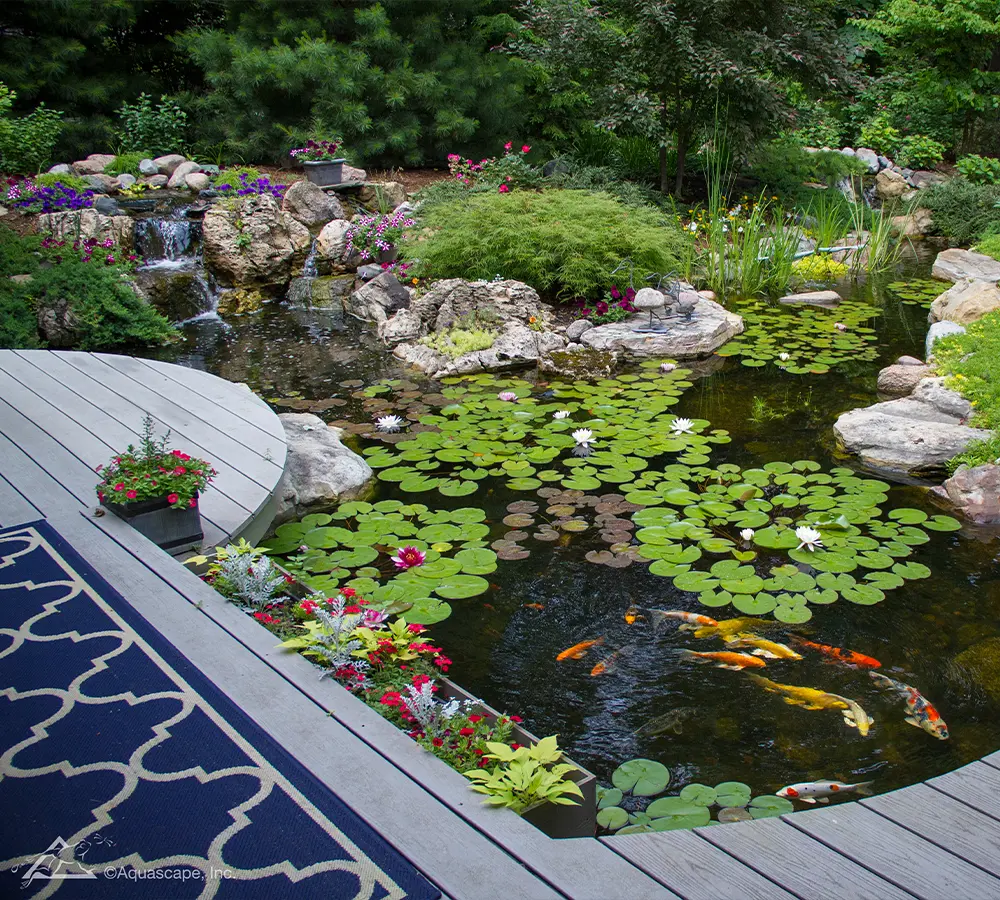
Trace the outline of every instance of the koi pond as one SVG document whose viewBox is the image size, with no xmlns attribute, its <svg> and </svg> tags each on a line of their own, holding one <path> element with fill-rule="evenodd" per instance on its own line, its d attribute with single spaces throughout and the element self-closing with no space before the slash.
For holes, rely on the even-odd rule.
<svg viewBox="0 0 1000 900">
<path fill-rule="evenodd" d="M 703 824 L 708 803 L 738 808 L 793 783 L 832 779 L 884 792 L 945 772 L 1000 748 L 1000 586 L 995 535 L 961 527 L 920 486 L 891 483 L 836 457 L 831 425 L 841 411 L 874 402 L 877 371 L 902 354 L 923 357 L 929 264 L 918 258 L 887 280 L 838 286 L 848 299 L 838 310 L 773 307 L 759 301 L 729 304 L 747 318 L 747 331 L 708 360 L 662 368 L 660 359 L 633 366 L 612 378 L 576 382 L 515 373 L 429 381 L 401 368 L 371 335 L 331 330 L 322 313 L 274 306 L 251 318 L 195 321 L 167 358 L 248 383 L 280 412 L 309 411 L 348 429 L 345 439 L 366 456 L 378 476 L 375 497 L 280 527 L 269 549 L 321 591 L 349 585 L 381 605 L 411 604 L 407 619 L 425 622 L 454 663 L 449 676 L 494 706 L 520 715 L 535 734 L 558 734 L 560 747 L 608 786 L 638 785 L 633 795 L 605 794 L 604 806 L 630 812 L 633 831 L 651 822 L 642 792 L 684 797 L 654 815 L 676 815 L 674 825 Z M 405 544 L 425 553 L 422 565 L 399 569 L 389 556 Z M 748 812 L 766 816 L 792 808 L 772 797 Z M 374 419 L 400 415 L 401 431 L 378 432 Z M 602 816 L 606 827 L 626 825 L 623 812 Z M 706 616 L 705 624 L 665 615 L 664 611 Z M 906 694 L 913 686 L 933 709 Z"/>
</svg>

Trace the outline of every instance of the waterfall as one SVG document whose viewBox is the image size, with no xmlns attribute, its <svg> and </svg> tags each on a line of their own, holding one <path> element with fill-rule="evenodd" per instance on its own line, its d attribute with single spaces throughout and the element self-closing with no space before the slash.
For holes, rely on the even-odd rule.
<svg viewBox="0 0 1000 900">
<path fill-rule="evenodd" d="M 314 238 L 308 255 L 305 260 L 303 267 L 303 277 L 314 278 L 318 276 L 318 269 L 316 265 L 317 249 L 318 238 Z"/>
<path fill-rule="evenodd" d="M 195 231 L 200 228 L 199 224 L 183 218 L 150 218 L 137 219 L 135 227 L 136 246 L 138 253 L 150 262 L 157 260 L 179 260 L 188 254 L 196 237 Z"/>
</svg>

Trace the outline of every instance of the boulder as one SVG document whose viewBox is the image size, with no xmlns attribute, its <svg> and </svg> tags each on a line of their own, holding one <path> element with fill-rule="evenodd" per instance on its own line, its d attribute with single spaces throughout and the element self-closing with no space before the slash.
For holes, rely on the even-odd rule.
<svg viewBox="0 0 1000 900">
<path fill-rule="evenodd" d="M 552 351 L 542 356 L 539 361 L 539 369 L 543 373 L 573 380 L 584 379 L 588 380 L 607 377 L 614 373 L 619 363 L 619 356 L 616 352 L 583 348 L 576 344 L 571 344 L 563 350 Z"/>
<path fill-rule="evenodd" d="M 425 334 L 425 327 L 419 315 L 407 308 L 398 311 L 389 319 L 379 324 L 378 333 L 380 339 L 388 345 L 392 346 L 400 343 L 416 341 Z"/>
<path fill-rule="evenodd" d="M 923 378 L 933 376 L 933 369 L 929 366 L 923 364 L 917 365 L 907 365 L 898 363 L 884 368 L 879 372 L 877 386 L 879 393 L 896 397 L 909 395 Z"/>
<path fill-rule="evenodd" d="M 627 356 L 640 358 L 659 357 L 678 359 L 696 358 L 710 355 L 727 341 L 744 330 L 743 318 L 712 301 L 697 296 L 691 320 L 675 319 L 669 321 L 663 333 L 640 333 L 632 330 L 646 318 L 636 315 L 628 320 L 595 327 L 585 332 L 579 342 L 594 349 L 618 351 Z"/>
<path fill-rule="evenodd" d="M 1000 465 L 994 463 L 970 467 L 962 464 L 941 486 L 933 487 L 932 492 L 950 503 L 955 511 L 974 524 L 981 525 L 1000 525 Z"/>
<path fill-rule="evenodd" d="M 954 660 L 954 667 L 959 670 L 991 698 L 996 703 L 1000 703 L 1000 637 L 991 637 L 974 645 L 956 656 Z"/>
<path fill-rule="evenodd" d="M 369 281 L 381 274 L 383 270 L 379 264 L 366 264 L 358 267 L 357 272 L 357 277 L 363 281 Z"/>
<path fill-rule="evenodd" d="M 971 441 L 985 439 L 991 432 L 969 427 L 965 424 L 971 412 L 970 403 L 958 394 L 945 388 L 940 377 L 921 380 L 909 397 L 877 403 L 870 407 L 852 410 L 841 415 L 834 425 L 834 433 L 839 447 L 846 453 L 857 456 L 866 466 L 886 473 L 924 475 L 940 472 L 948 461 L 965 450 Z"/>
<path fill-rule="evenodd" d="M 853 184 L 852 179 L 848 177 L 844 177 L 836 182 L 834 186 L 849 202 L 853 203 L 857 202 L 857 196 Z"/>
<path fill-rule="evenodd" d="M 291 307 L 298 307 L 332 309 L 343 313 L 345 301 L 353 287 L 355 279 L 352 275 L 343 275 L 339 276 L 311 277 L 292 278 L 286 297 Z"/>
<path fill-rule="evenodd" d="M 344 164 L 342 168 L 342 176 L 343 182 L 364 182 L 368 179 L 366 170 Z"/>
<path fill-rule="evenodd" d="M 915 171 L 907 179 L 912 186 L 918 190 L 945 182 L 947 177 L 938 172 L 924 171 Z"/>
<path fill-rule="evenodd" d="M 839 152 L 843 155 L 852 157 L 856 155 L 856 151 L 850 147 L 843 147 Z"/>
<path fill-rule="evenodd" d="M 275 198 L 269 194 L 244 196 L 234 209 L 217 204 L 208 209 L 202 223 L 203 250 L 206 267 L 225 284 L 235 286 L 288 281 L 294 262 L 303 259 L 311 243 L 310 231 L 288 214 L 281 211 Z"/>
<path fill-rule="evenodd" d="M 211 183 L 209 176 L 201 172 L 190 172 L 185 176 L 184 181 L 187 188 L 191 190 L 200 192 L 209 188 Z"/>
<path fill-rule="evenodd" d="M 199 270 L 192 261 L 192 265 L 144 266 L 135 271 L 133 279 L 141 295 L 172 322 L 179 322 L 191 319 L 212 309 L 215 305 L 211 289 Z"/>
<path fill-rule="evenodd" d="M 117 176 L 117 184 L 120 189 L 127 189 L 132 187 L 137 181 L 137 177 L 129 173 L 122 173 Z"/>
<path fill-rule="evenodd" d="M 332 508 L 342 501 L 361 496 L 372 477 L 372 470 L 362 457 L 343 445 L 341 441 L 342 430 L 328 426 L 322 419 L 312 414 L 291 413 L 278 415 L 284 428 L 287 444 L 287 454 L 284 474 L 276 490 L 277 504 L 275 523 L 301 517 L 308 512 Z"/>
<path fill-rule="evenodd" d="M 856 158 L 867 165 L 869 174 L 877 174 L 882 167 L 879 162 L 878 154 L 874 150 L 867 148 L 858 148 L 855 152 Z"/>
<path fill-rule="evenodd" d="M 157 174 L 158 175 L 148 176 L 143 178 L 143 182 L 154 188 L 161 188 L 166 186 L 169 180 L 168 176 Z"/>
<path fill-rule="evenodd" d="M 805 292 L 787 295 L 779 298 L 780 303 L 788 305 L 797 305 L 801 304 L 817 306 L 827 308 L 832 308 L 838 305 L 842 299 L 836 291 L 830 290 Z"/>
<path fill-rule="evenodd" d="M 912 237 L 929 234 L 933 228 L 933 220 L 931 211 L 923 208 L 917 208 L 905 215 L 896 216 L 891 219 L 891 226 L 899 235 Z"/>
<path fill-rule="evenodd" d="M 102 174 L 108 165 L 109 165 L 117 158 L 112 154 L 92 154 L 85 159 L 74 162 L 72 166 L 78 175 L 89 175 Z"/>
<path fill-rule="evenodd" d="M 549 315 L 537 292 L 527 284 L 511 280 L 495 282 L 469 282 L 462 279 L 447 279 L 438 282 L 412 302 L 411 309 L 422 321 L 424 334 L 463 324 L 497 325 L 505 322 L 516 321 L 527 324 L 533 318 L 542 324 L 549 320 Z"/>
<path fill-rule="evenodd" d="M 150 176 L 159 174 L 159 168 L 156 162 L 151 159 L 148 158 L 140 160 L 138 167 L 141 175 Z"/>
<path fill-rule="evenodd" d="M 941 338 L 951 334 L 961 334 L 966 332 L 965 326 L 949 321 L 942 321 L 931 324 L 925 339 L 925 355 L 929 361 L 933 355 L 932 349 L 935 342 Z"/>
<path fill-rule="evenodd" d="M 410 305 L 410 294 L 391 272 L 384 272 L 349 295 L 345 302 L 345 312 L 359 320 L 381 324 L 393 314 Z"/>
<path fill-rule="evenodd" d="M 378 203 L 380 207 L 394 209 L 407 201 L 407 193 L 403 184 L 398 182 L 369 182 L 362 187 L 358 194 L 359 200 L 366 205 Z"/>
<path fill-rule="evenodd" d="M 565 330 L 565 334 L 568 340 L 574 342 L 579 340 L 585 332 L 590 330 L 595 325 L 585 319 L 578 319 L 569 324 Z"/>
<path fill-rule="evenodd" d="M 875 186 L 878 197 L 883 200 L 887 200 L 898 199 L 908 188 L 906 179 L 900 174 L 890 169 L 885 169 L 878 173 L 875 180 Z"/>
<path fill-rule="evenodd" d="M 877 158 L 881 169 L 891 168 L 893 162 L 888 158 L 881 155 Z"/>
<path fill-rule="evenodd" d="M 348 255 L 347 248 L 347 233 L 351 223 L 343 219 L 336 219 L 327 223 L 320 231 L 316 243 L 317 258 L 327 264 L 335 271 L 342 271 L 355 268 L 361 261 L 360 255 L 356 253 Z"/>
<path fill-rule="evenodd" d="M 134 220 L 127 215 L 111 216 L 103 215 L 94 208 L 73 211 L 66 211 L 39 215 L 35 226 L 39 233 L 49 233 L 58 240 L 74 241 L 79 237 L 83 239 L 96 238 L 102 241 L 110 237 L 121 250 L 131 252 L 134 246 Z"/>
<path fill-rule="evenodd" d="M 71 175 L 75 174 L 73 167 L 67 164 L 56 164 L 48 170 L 48 174 L 61 175 Z"/>
<path fill-rule="evenodd" d="M 78 342 L 81 336 L 79 319 L 71 308 L 67 298 L 61 297 L 54 300 L 47 298 L 38 307 L 36 315 L 38 331 L 50 349 L 66 349 L 74 347 Z"/>
<path fill-rule="evenodd" d="M 107 194 L 118 190 L 118 183 L 116 179 L 104 174 L 89 174 L 82 177 L 89 187 L 88 188 L 96 192 Z"/>
<path fill-rule="evenodd" d="M 283 198 L 282 209 L 302 224 L 311 228 L 325 225 L 333 220 L 342 220 L 345 214 L 339 200 L 334 194 L 325 192 L 313 183 L 306 181 L 299 181 L 290 186 Z"/>
<path fill-rule="evenodd" d="M 112 217 L 121 215 L 121 211 L 116 200 L 107 196 L 100 196 L 94 199 L 93 208 L 102 215 Z"/>
<path fill-rule="evenodd" d="M 968 250 L 955 248 L 942 251 L 937 255 L 932 268 L 933 277 L 952 282 L 970 278 L 975 280 L 993 282 L 1000 281 L 1000 262 L 987 255 Z"/>
<path fill-rule="evenodd" d="M 169 154 L 154 159 L 153 162 L 156 164 L 158 173 L 164 175 L 171 176 L 174 172 L 182 163 L 186 162 L 186 158 L 182 155 L 178 154 Z"/>
<path fill-rule="evenodd" d="M 200 168 L 198 164 L 192 161 L 184 161 L 176 166 L 169 178 L 167 187 L 174 189 L 186 187 L 186 177 L 191 174 L 198 172 Z"/>
<path fill-rule="evenodd" d="M 932 302 L 928 316 L 929 322 L 951 321 L 963 325 L 967 325 L 1000 308 L 1000 290 L 995 283 L 970 279 L 966 279 L 956 283 Z"/>
<path fill-rule="evenodd" d="M 895 361 L 895 365 L 904 366 L 921 366 L 925 365 L 924 361 L 912 356 L 905 355 L 900 357 Z"/>
<path fill-rule="evenodd" d="M 551 177 L 555 175 L 559 175 L 568 174 L 571 170 L 569 163 L 565 160 L 561 158 L 556 158 L 545 163 L 542 168 L 542 173 L 544 177 Z"/>
</svg>

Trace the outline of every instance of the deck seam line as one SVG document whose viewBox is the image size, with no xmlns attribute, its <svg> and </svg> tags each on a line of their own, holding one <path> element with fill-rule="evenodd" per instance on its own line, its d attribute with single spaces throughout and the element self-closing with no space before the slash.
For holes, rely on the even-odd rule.
<svg viewBox="0 0 1000 900">
<path fill-rule="evenodd" d="M 986 816 L 996 821 L 1000 822 L 1000 815 L 995 814 L 976 807 L 957 796 L 953 795 L 947 791 L 929 782 L 922 782 L 928 787 L 948 797 L 953 800 L 962 804 L 978 813 Z"/>
<path fill-rule="evenodd" d="M 12 491 L 23 499 L 25 503 L 37 512 L 40 518 L 44 518 L 45 516 L 44 512 L 37 507 L 23 492 L 0 472 L 0 480 L 2 480 L 10 487 Z"/>
<path fill-rule="evenodd" d="M 422 782 L 411 776 L 409 772 L 347 723 L 338 718 L 334 709 L 328 707 L 302 689 L 295 681 L 273 666 L 218 620 L 213 618 L 203 608 L 180 590 L 118 540 L 114 534 L 101 528 L 81 513 L 87 522 L 100 530 L 105 535 L 175 593 L 179 594 L 194 609 L 223 631 L 273 673 L 292 687 L 309 702 L 333 718 L 341 726 L 387 762 L 402 775 L 449 810 L 470 828 L 483 836 L 517 864 L 523 867 L 547 886 L 567 900 L 575 900 L 544 874 L 518 856 L 501 843 L 491 834 L 451 805 L 448 801 Z M 648 877 L 655 881 L 651 875 L 640 869 Z"/>
<path fill-rule="evenodd" d="M 221 429 L 229 439 L 253 453 L 266 462 L 269 462 L 277 466 L 273 459 L 262 453 L 256 448 L 247 444 L 242 440 L 227 430 Z M 96 353 L 89 353 L 91 357 L 97 360 L 121 376 L 129 377 L 129 373 L 119 369 L 107 361 L 100 355 Z M 160 392 L 154 385 L 142 383 L 143 387 L 165 400 L 176 402 L 166 395 Z M 213 423 L 206 420 L 191 409 L 186 408 L 187 412 L 207 425 L 218 427 Z M 169 379 L 180 388 L 187 392 L 196 393 L 193 389 L 180 382 Z M 248 424 L 252 423 L 227 408 L 228 413 Z M 165 377 L 159 369 L 151 366 L 144 366 L 155 374 Z M 265 432 L 260 432 L 273 441 L 276 437 Z M 138 359 L 134 357 L 126 357 L 130 359 Z"/>
<path fill-rule="evenodd" d="M 679 897 L 683 900 L 689 900 L 688 896 L 679 888 L 666 882 L 662 878 L 639 865 L 620 851 L 612 844 L 603 840 L 595 835 L 593 839 L 616 854 L 626 862 L 643 872 L 646 876 L 658 883 Z"/>
<path fill-rule="evenodd" d="M 142 404 L 120 392 L 110 385 L 101 383 L 89 373 L 75 365 L 71 359 L 63 357 L 66 363 L 78 372 L 81 376 L 101 385 L 104 389 L 112 393 L 130 405 L 142 410 Z M 235 465 L 227 461 L 227 465 L 235 471 L 240 473 L 249 481 L 266 491 L 273 491 L 273 485 L 269 486 L 259 481 L 252 475 L 242 471 Z M 119 376 L 125 378 L 129 377 L 101 360 L 93 354 L 86 354 Z M 203 425 L 218 431 L 218 427 L 214 424 L 206 421 L 185 407 L 185 411 L 196 419 Z M 168 402 L 175 406 L 179 406 L 176 402 L 154 391 L 146 385 L 139 385 L 154 394 L 161 400 Z M 177 428 L 170 427 L 170 431 L 193 443 L 195 439 L 190 438 Z M 272 460 L 267 460 L 256 451 L 251 450 L 255 456 L 277 468 L 277 464 Z M 159 416 L 151 416 L 165 426 Z M 237 440 L 226 434 L 227 438 L 238 444 Z M 84 396 L 70 387 L 78 396 Z M 202 452 L 211 453 L 206 447 Z M 243 445 L 244 449 L 249 449 Z"/>
<path fill-rule="evenodd" d="M 90 434 L 99 442 L 109 449 L 109 456 L 117 452 L 115 447 L 107 442 L 105 438 L 90 429 L 67 412 L 55 406 L 47 400 L 35 390 L 17 379 L 17 376 L 12 374 L 2 367 L 2 362 L 0 362 L 0 370 L 17 382 L 22 388 L 37 397 L 43 403 L 51 407 L 59 413 L 67 417 L 71 421 L 82 429 Z M 93 471 L 87 462 L 80 457 L 69 447 L 61 442 L 57 437 L 52 434 L 40 423 L 33 418 L 29 418 L 20 409 L 5 398 L 0 398 L 8 406 L 41 431 L 57 444 L 65 450 L 85 467 L 90 471 Z M 241 502 L 216 486 L 214 489 L 218 490 L 220 494 L 226 497 L 239 507 L 245 510 L 248 514 L 253 515 L 254 511 L 250 510 Z M 217 527 L 223 532 L 228 534 L 227 528 L 214 520 L 202 510 L 203 517 L 209 522 Z M 65 387 L 81 399 L 85 403 L 97 409 L 100 408 L 75 391 L 74 391 L 66 384 Z M 38 464 L 37 460 L 27 451 L 10 438 L 10 435 L 5 435 L 13 443 L 27 456 L 34 462 Z M 140 436 L 124 423 L 119 423 L 128 431 L 138 437 Z M 55 476 L 45 470 L 47 474 L 55 480 L 60 481 Z M 44 375 L 52 376 L 42 370 L 35 368 Z M 87 504 L 82 500 L 79 501 L 86 506 Z M 97 483 L 95 480 L 95 492 Z M 70 491 L 76 498 L 76 494 Z M 38 507 L 32 504 L 37 509 Z"/>
<path fill-rule="evenodd" d="M 700 829 L 691 829 L 692 835 L 693 834 L 721 852 L 753 871 L 761 877 L 800 900 L 809 900 L 792 887 L 783 884 L 777 881 L 765 872 L 759 869 L 750 862 L 740 857 L 726 848 L 719 845 L 713 842 L 702 833 Z"/>
<path fill-rule="evenodd" d="M 988 758 L 984 757 L 977 760 L 997 770 L 1000 770 L 1000 759 L 996 762 L 991 762 Z"/>
<path fill-rule="evenodd" d="M 972 860 L 949 848 L 944 846 L 932 837 L 919 832 L 902 821 L 893 818 L 889 815 L 879 810 L 866 805 L 865 808 L 904 829 L 963 862 L 978 869 L 1000 883 L 1000 876 Z M 927 782 L 919 782 L 925 784 Z"/>
</svg>

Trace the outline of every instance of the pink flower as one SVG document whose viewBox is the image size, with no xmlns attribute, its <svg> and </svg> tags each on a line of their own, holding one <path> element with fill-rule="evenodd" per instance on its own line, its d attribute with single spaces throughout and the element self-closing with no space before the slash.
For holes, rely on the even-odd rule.
<svg viewBox="0 0 1000 900">
<path fill-rule="evenodd" d="M 398 549 L 396 556 L 391 557 L 397 568 L 405 570 L 406 569 L 423 565 L 427 555 L 414 546 L 406 546 Z"/>
<path fill-rule="evenodd" d="M 412 623 L 407 625 L 407 630 L 413 633 L 420 633 L 426 630 L 425 626 L 416 623 Z"/>
<path fill-rule="evenodd" d="M 515 402 L 517 399 L 517 393 L 510 391 L 503 391 L 498 394 L 498 398 L 502 401 L 509 402 Z"/>
<path fill-rule="evenodd" d="M 525 154 L 529 152 L 531 148 L 530 145 L 524 144 L 521 149 L 522 154 Z"/>
<path fill-rule="evenodd" d="M 119 492 L 123 490 L 124 490 L 124 485 L 123 483 L 119 483 L 113 486 L 114 490 Z"/>
<path fill-rule="evenodd" d="M 172 505 L 177 503 L 179 500 L 179 496 L 175 493 L 170 493 L 167 498 L 168 503 Z"/>
<path fill-rule="evenodd" d="M 503 182 L 498 189 L 500 193 L 506 193 L 510 191 L 509 185 Z"/>
<path fill-rule="evenodd" d="M 134 490 L 130 490 L 126 492 L 126 495 L 128 499 L 135 499 L 137 496 L 137 492 Z"/>
<path fill-rule="evenodd" d="M 197 502 L 195 498 L 191 497 L 189 501 L 188 507 L 193 508 L 197 506 Z"/>
<path fill-rule="evenodd" d="M 511 141 L 509 141 L 504 145 L 504 149 L 509 151 L 511 149 L 513 145 Z"/>
</svg>

